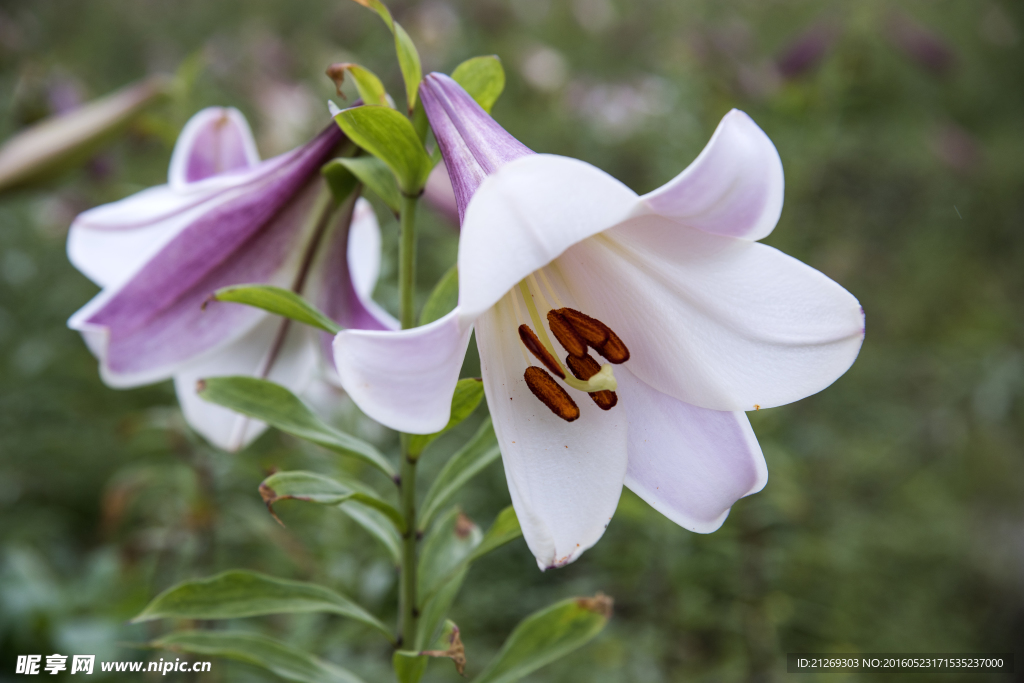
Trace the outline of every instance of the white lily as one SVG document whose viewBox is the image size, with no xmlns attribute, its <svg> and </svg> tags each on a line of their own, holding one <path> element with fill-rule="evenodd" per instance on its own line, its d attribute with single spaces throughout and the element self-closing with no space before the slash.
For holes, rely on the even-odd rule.
<svg viewBox="0 0 1024 683">
<path fill-rule="evenodd" d="M 380 232 L 373 210 L 365 200 L 331 212 L 329 194 L 319 172 L 345 138 L 333 123 L 307 145 L 261 163 L 248 123 L 236 109 L 208 108 L 196 114 L 183 129 L 171 158 L 168 183 L 80 214 L 71 226 L 67 247 L 71 262 L 104 289 L 69 320 L 69 326 L 79 331 L 100 361 L 101 376 L 108 385 L 122 389 L 172 378 L 187 421 L 214 445 L 236 451 L 260 435 L 265 425 L 199 399 L 195 389 L 198 378 L 239 374 L 268 378 L 301 394 L 314 379 L 320 364 L 318 346 L 330 353 L 330 345 L 309 329 L 248 306 L 207 300 L 216 289 L 233 284 L 269 283 L 301 291 L 344 327 L 394 329 L 398 324 L 370 299 L 380 265 Z"/>
<path fill-rule="evenodd" d="M 747 115 L 735 110 L 727 114 L 697 160 L 664 186 L 641 197 L 604 172 L 579 160 L 532 153 L 502 129 L 451 78 L 431 73 L 421 87 L 422 99 L 443 153 L 463 218 L 458 258 L 460 297 L 455 311 L 428 326 L 398 332 L 344 331 L 335 338 L 335 358 L 343 386 L 364 412 L 391 428 L 414 433 L 434 432 L 448 421 L 450 400 L 472 328 L 476 330 L 486 396 L 500 446 L 511 496 L 528 544 L 542 569 L 570 563 L 601 537 L 614 512 L 624 484 L 680 526 L 703 534 L 720 528 L 735 501 L 764 487 L 768 469 L 744 411 L 783 405 L 824 389 L 852 366 L 864 337 L 863 311 L 854 296 L 821 273 L 757 241 L 770 233 L 781 214 L 784 182 L 781 161 L 771 141 Z M 591 349 L 608 361 L 598 374 Z"/>
</svg>

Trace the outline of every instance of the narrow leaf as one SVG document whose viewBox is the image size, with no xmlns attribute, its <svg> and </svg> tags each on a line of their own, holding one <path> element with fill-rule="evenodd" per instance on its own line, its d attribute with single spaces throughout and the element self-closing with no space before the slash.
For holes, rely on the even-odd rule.
<svg viewBox="0 0 1024 683">
<path fill-rule="evenodd" d="M 354 0 L 360 4 L 375 11 L 380 16 L 394 36 L 397 57 L 406 87 L 408 110 L 412 111 L 416 103 L 416 98 L 419 85 L 422 79 L 422 71 L 420 59 L 414 44 L 406 32 L 398 23 L 394 21 L 389 10 L 380 0 Z"/>
<path fill-rule="evenodd" d="M 248 284 L 224 287 L 216 291 L 212 298 L 219 301 L 239 303 L 255 307 L 315 327 L 332 334 L 336 334 L 342 330 L 340 326 L 295 292 L 272 285 Z"/>
<path fill-rule="evenodd" d="M 388 107 L 367 105 L 343 110 L 335 115 L 335 120 L 348 137 L 365 150 L 383 161 L 393 172 L 403 193 L 410 196 L 416 196 L 422 191 L 433 164 L 410 121 L 400 113 Z"/>
<path fill-rule="evenodd" d="M 371 71 L 357 64 L 351 63 L 336 63 L 327 68 L 326 74 L 335 82 L 338 95 L 342 96 L 341 87 L 344 81 L 346 72 L 351 75 L 360 97 L 365 104 L 380 105 L 388 105 L 386 90 L 378 77 Z"/>
<path fill-rule="evenodd" d="M 593 598 L 578 598 L 562 601 L 529 616 L 518 625 L 486 669 L 475 679 L 473 683 L 511 683 L 560 658 L 580 647 L 595 637 L 604 627 L 611 616 L 612 600 L 600 593 Z"/>
<path fill-rule="evenodd" d="M 268 637 L 254 633 L 214 631 L 179 631 L 167 635 L 150 643 L 154 647 L 173 651 L 205 655 L 221 656 L 259 666 L 287 680 L 302 683 L 364 683 L 357 676 L 338 666 Z"/>
<path fill-rule="evenodd" d="M 389 553 L 393 563 L 397 568 L 400 564 L 401 537 L 388 517 L 373 509 L 364 506 L 344 505 L 339 509 L 379 541 Z"/>
<path fill-rule="evenodd" d="M 397 680 L 401 683 L 418 683 L 424 674 L 430 658 L 421 655 L 418 651 L 411 651 L 399 650 L 394 653 L 393 658 L 393 666 Z"/>
<path fill-rule="evenodd" d="M 470 441 L 451 457 L 432 484 L 425 498 L 421 509 L 420 530 L 428 528 L 432 518 L 452 497 L 460 488 L 500 456 L 500 452 L 490 418 L 487 418 Z"/>
<path fill-rule="evenodd" d="M 360 482 L 351 479 L 342 481 L 313 472 L 303 471 L 278 472 L 267 478 L 260 486 L 260 492 L 269 508 L 281 500 L 290 499 L 327 505 L 342 505 L 348 503 L 356 503 L 378 511 L 386 516 L 400 533 L 405 533 L 405 521 L 400 513 L 371 489 Z"/>
<path fill-rule="evenodd" d="M 464 566 L 445 582 L 425 604 L 421 612 L 416 641 L 416 650 L 424 650 L 429 643 L 434 642 L 438 636 L 447 615 L 463 583 L 468 572 L 468 568 Z"/>
<path fill-rule="evenodd" d="M 461 63 L 451 74 L 452 78 L 462 86 L 485 111 L 490 112 L 494 104 L 505 88 L 505 74 L 500 59 L 495 55 L 474 57 Z"/>
<path fill-rule="evenodd" d="M 453 265 L 441 278 L 435 286 L 422 311 L 419 322 L 420 326 L 436 321 L 452 311 L 458 303 L 458 274 L 457 265 Z"/>
<path fill-rule="evenodd" d="M 453 508 L 435 524 L 426 538 L 418 565 L 418 587 L 417 591 L 421 605 L 426 603 L 433 594 L 448 580 L 455 570 L 463 565 L 480 543 L 483 535 L 478 526 L 457 508 Z"/>
<path fill-rule="evenodd" d="M 370 444 L 333 428 L 322 421 L 306 405 L 287 389 L 270 381 L 245 376 L 210 377 L 202 381 L 197 394 L 204 399 L 257 419 L 294 436 L 304 439 L 341 454 L 356 458 L 373 466 L 392 479 L 396 476 L 395 470 L 380 452 Z"/>
<path fill-rule="evenodd" d="M 339 205 L 345 201 L 356 188 L 359 183 L 359 179 L 346 167 L 342 164 L 336 163 L 339 160 L 333 160 L 321 167 L 321 174 L 324 178 L 331 192 L 334 201 Z"/>
<path fill-rule="evenodd" d="M 243 570 L 230 570 L 209 578 L 186 581 L 168 589 L 153 599 L 141 613 L 131 621 L 135 623 L 164 618 L 193 619 L 231 619 L 271 614 L 292 613 L 327 612 L 349 617 L 377 629 L 393 641 L 393 635 L 386 625 L 353 601 L 323 586 L 311 583 L 287 580 Z"/>
<path fill-rule="evenodd" d="M 449 421 L 443 429 L 432 434 L 424 435 L 410 435 L 408 445 L 408 454 L 415 458 L 434 440 L 459 424 L 464 420 L 477 408 L 483 397 L 483 385 L 481 380 L 476 378 L 461 379 L 457 384 L 452 400 L 450 417 Z"/>
<path fill-rule="evenodd" d="M 522 530 L 513 506 L 509 506 L 501 511 L 469 558 L 468 562 L 474 561 L 500 547 L 522 536 Z"/>
<path fill-rule="evenodd" d="M 379 159 L 373 156 L 356 157 L 335 159 L 325 164 L 324 169 L 342 168 L 354 176 L 368 188 L 380 197 L 395 214 L 399 213 L 401 205 L 401 195 L 394 175 L 388 167 Z"/>
</svg>

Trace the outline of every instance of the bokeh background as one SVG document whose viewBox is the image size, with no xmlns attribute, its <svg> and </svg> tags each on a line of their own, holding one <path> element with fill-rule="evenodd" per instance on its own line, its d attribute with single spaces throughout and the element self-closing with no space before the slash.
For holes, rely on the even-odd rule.
<svg viewBox="0 0 1024 683">
<path fill-rule="evenodd" d="M 409 0 L 390 4 L 421 50 L 426 70 L 449 70 L 470 55 L 498 53 L 509 80 L 494 117 L 534 150 L 582 157 L 643 193 L 667 181 L 695 157 L 730 107 L 746 110 L 777 144 L 786 172 L 786 206 L 776 231 L 765 241 L 823 271 L 858 296 L 867 312 L 867 336 L 859 360 L 832 388 L 795 404 L 750 415 L 771 471 L 766 490 L 737 504 L 721 530 L 705 537 L 680 530 L 627 491 L 603 541 L 568 568 L 540 574 L 521 540 L 475 564 L 452 617 L 461 625 L 473 674 L 523 615 L 563 597 L 603 591 L 616 599 L 616 618 L 596 641 L 529 680 L 599 682 L 782 681 L 786 652 L 1015 652 L 1024 672 L 1024 202 L 1024 7 L 1009 1 L 902 0 L 837 3 L 788 0 Z M 256 488 L 271 467 L 330 470 L 343 466 L 325 452 L 271 432 L 241 454 L 218 453 L 184 426 L 169 383 L 125 392 L 108 389 L 99 381 L 94 360 L 64 321 L 97 290 L 65 260 L 65 230 L 77 212 L 163 182 L 175 134 L 195 109 L 212 104 L 236 105 L 251 119 L 265 158 L 301 143 L 326 123 L 324 103 L 334 90 L 322 70 L 333 61 L 363 62 L 401 93 L 389 36 L 375 15 L 345 0 L 90 0 L 8 0 L 0 5 L 0 137 L 154 72 L 174 72 L 186 60 L 204 65 L 187 93 L 156 109 L 85 167 L 38 188 L 0 195 L 0 679 L 12 679 L 16 654 L 95 653 L 101 659 L 145 659 L 151 654 L 130 648 L 172 625 L 126 623 L 157 592 L 182 579 L 240 567 L 330 584 L 389 618 L 396 588 L 394 571 L 366 534 L 336 511 L 280 506 L 286 529 L 271 521 Z M 237 626 L 272 633 L 377 681 L 389 680 L 388 652 L 343 619 L 310 615 L 249 620 Z M 456 257 L 457 231 L 425 210 L 421 237 L 420 301 Z M 509 500 L 500 465 L 495 465 L 459 498 L 467 513 L 484 527 Z M 337 423 L 394 451 L 396 440 L 340 398 L 332 412 Z M 273 680 L 267 674 L 242 664 L 219 661 L 202 682 Z M 433 472 L 475 425 L 467 424 L 424 456 Z M 394 311 L 396 282 L 393 256 L 387 256 L 377 299 Z M 919 681 L 1024 680 L 1015 675 L 915 674 Z M 897 675 L 802 676 L 800 680 L 902 680 Z M 458 680 L 443 661 L 428 671 L 430 681 Z M 398 226 L 380 210 L 386 245 L 394 246 Z"/>
</svg>

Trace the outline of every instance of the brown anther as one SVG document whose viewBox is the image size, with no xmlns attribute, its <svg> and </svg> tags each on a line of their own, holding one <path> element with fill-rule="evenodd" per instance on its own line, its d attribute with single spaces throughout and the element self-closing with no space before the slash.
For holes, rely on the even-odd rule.
<svg viewBox="0 0 1024 683">
<path fill-rule="evenodd" d="M 590 345 L 595 347 L 604 344 L 609 338 L 609 328 L 599 321 L 577 310 L 566 307 L 556 311 L 568 321 L 578 335 Z"/>
<path fill-rule="evenodd" d="M 554 379 L 543 370 L 535 366 L 531 366 L 524 372 L 524 378 L 532 393 L 555 414 L 567 422 L 571 422 L 579 418 L 580 412 L 577 405 L 563 388 L 556 383 Z"/>
<path fill-rule="evenodd" d="M 585 381 L 589 379 L 600 371 L 600 367 L 596 360 L 588 355 L 583 358 L 577 358 L 571 355 L 566 357 L 566 363 L 573 374 L 576 378 Z M 589 392 L 589 395 L 602 410 L 609 410 L 617 404 L 617 395 L 614 391 L 606 390 L 595 392 Z"/>
<path fill-rule="evenodd" d="M 587 355 L 587 346 L 585 340 L 581 338 L 570 323 L 558 312 L 554 310 L 550 310 L 547 314 L 547 319 L 551 332 L 566 351 L 573 356 L 581 358 Z"/>
<path fill-rule="evenodd" d="M 630 356 L 629 350 L 619 337 L 613 331 L 609 329 L 609 338 L 604 344 L 595 348 L 598 353 L 611 363 L 616 364 L 620 364 L 629 360 Z"/>
<path fill-rule="evenodd" d="M 542 344 L 537 336 L 531 328 L 525 324 L 521 324 L 518 329 L 519 335 L 526 348 L 555 375 L 561 379 L 565 379 L 564 371 L 560 368 L 558 362 Z"/>
</svg>

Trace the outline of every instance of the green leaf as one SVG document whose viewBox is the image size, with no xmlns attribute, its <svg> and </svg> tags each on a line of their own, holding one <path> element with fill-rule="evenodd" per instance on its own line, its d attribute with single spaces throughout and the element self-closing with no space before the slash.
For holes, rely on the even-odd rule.
<svg viewBox="0 0 1024 683">
<path fill-rule="evenodd" d="M 405 529 L 404 519 L 397 509 L 385 501 L 374 491 L 362 483 L 352 479 L 342 481 L 309 471 L 291 471 L 277 473 L 267 478 L 260 486 L 260 492 L 269 508 L 281 500 L 290 499 L 327 505 L 342 505 L 348 503 L 357 503 L 380 512 L 388 518 L 400 533 L 404 533 Z"/>
<path fill-rule="evenodd" d="M 239 303 L 262 309 L 275 314 L 315 327 L 334 335 L 344 329 L 295 292 L 271 285 L 253 284 L 227 286 L 213 293 L 213 299 L 220 301 Z"/>
<path fill-rule="evenodd" d="M 382 160 L 393 172 L 402 192 L 409 196 L 418 196 L 425 185 L 433 164 L 410 121 L 400 113 L 388 107 L 367 105 L 343 110 L 333 118 L 350 139 L 371 154 Z"/>
<path fill-rule="evenodd" d="M 443 317 L 452 311 L 458 303 L 458 274 L 457 265 L 453 265 L 441 278 L 435 286 L 422 311 L 419 322 L 420 327 Z"/>
<path fill-rule="evenodd" d="M 476 378 L 459 379 L 452 400 L 450 417 L 449 421 L 443 429 L 432 434 L 424 435 L 410 435 L 408 445 L 408 454 L 414 458 L 418 457 L 431 442 L 466 419 L 478 406 L 483 397 L 483 385 L 481 380 Z"/>
<path fill-rule="evenodd" d="M 352 63 L 337 63 L 330 66 L 327 71 L 327 75 L 335 82 L 339 95 L 341 95 L 341 86 L 344 80 L 346 72 L 350 74 L 359 94 L 364 104 L 389 106 L 386 91 L 380 79 L 371 71 L 360 65 Z"/>
<path fill-rule="evenodd" d="M 355 189 L 359 183 L 359 179 L 344 165 L 337 163 L 340 160 L 336 159 L 329 162 L 321 167 L 321 174 L 324 178 L 331 192 L 334 201 L 339 205 L 347 199 Z"/>
<path fill-rule="evenodd" d="M 169 634 L 150 643 L 152 647 L 195 654 L 220 656 L 259 666 L 285 679 L 302 683 L 364 683 L 361 679 L 347 670 L 266 636 L 253 633 L 224 631 L 180 631 Z"/>
<path fill-rule="evenodd" d="M 593 598 L 578 598 L 562 601 L 529 616 L 516 627 L 499 652 L 484 671 L 474 679 L 474 683 L 512 683 L 582 646 L 593 638 L 603 629 L 611 615 L 612 600 L 599 594 Z"/>
<path fill-rule="evenodd" d="M 454 455 L 449 460 L 433 482 L 425 498 L 421 508 L 420 523 L 420 530 L 428 528 L 432 518 L 452 497 L 460 488 L 500 456 L 500 452 L 489 416 L 481 425 L 476 434 Z"/>
<path fill-rule="evenodd" d="M 522 530 L 513 506 L 508 506 L 500 512 L 480 543 L 469 557 L 467 562 L 473 562 L 488 553 L 522 536 Z"/>
<path fill-rule="evenodd" d="M 420 59 L 415 46 L 406 32 L 398 23 L 394 21 L 387 7 L 379 0 L 355 0 L 356 2 L 377 12 L 391 31 L 394 37 L 397 57 L 406 87 L 407 102 L 410 113 L 415 105 L 419 85 L 422 79 L 422 71 Z"/>
<path fill-rule="evenodd" d="M 287 389 L 277 384 L 266 380 L 243 376 L 213 377 L 201 380 L 198 393 L 201 398 L 257 419 L 294 436 L 304 439 L 341 454 L 356 458 L 373 466 L 393 480 L 396 475 L 394 468 L 377 449 L 370 444 L 333 428 L 322 421 L 306 405 Z"/>
<path fill-rule="evenodd" d="M 335 159 L 324 165 L 324 173 L 329 169 L 340 168 L 353 175 L 368 188 L 378 195 L 396 215 L 400 212 L 402 200 L 394 175 L 384 162 L 373 156 L 360 156 L 362 157 L 342 158 Z"/>
<path fill-rule="evenodd" d="M 371 508 L 360 506 L 344 505 L 339 509 L 369 533 L 381 542 L 391 557 L 393 563 L 397 568 L 400 564 L 401 548 L 402 539 L 388 517 Z"/>
<path fill-rule="evenodd" d="M 495 55 L 473 57 L 463 62 L 452 72 L 451 77 L 463 87 L 484 110 L 489 113 L 505 87 L 505 74 L 499 58 Z"/>
<path fill-rule="evenodd" d="M 418 565 L 418 585 L 417 592 L 421 605 L 425 604 L 430 598 L 451 576 L 460 567 L 465 564 L 482 539 L 483 535 L 479 528 L 456 507 L 444 515 L 432 529 L 425 541 Z"/>
<path fill-rule="evenodd" d="M 444 583 L 426 603 L 421 611 L 416 640 L 416 650 L 424 650 L 428 644 L 435 641 L 468 572 L 468 567 L 464 566 Z"/>
<path fill-rule="evenodd" d="M 286 613 L 328 612 L 352 618 L 380 631 L 393 641 L 393 635 L 386 625 L 353 601 L 323 586 L 311 583 L 287 580 L 243 570 L 230 570 L 209 578 L 182 582 L 158 595 L 132 622 L 137 623 L 163 618 L 194 619 L 228 619 Z"/>
<path fill-rule="evenodd" d="M 407 651 L 399 650 L 394 653 L 393 658 L 393 667 L 399 683 L 417 683 L 422 677 L 425 671 L 430 658 L 420 655 L 418 651 Z"/>
</svg>

